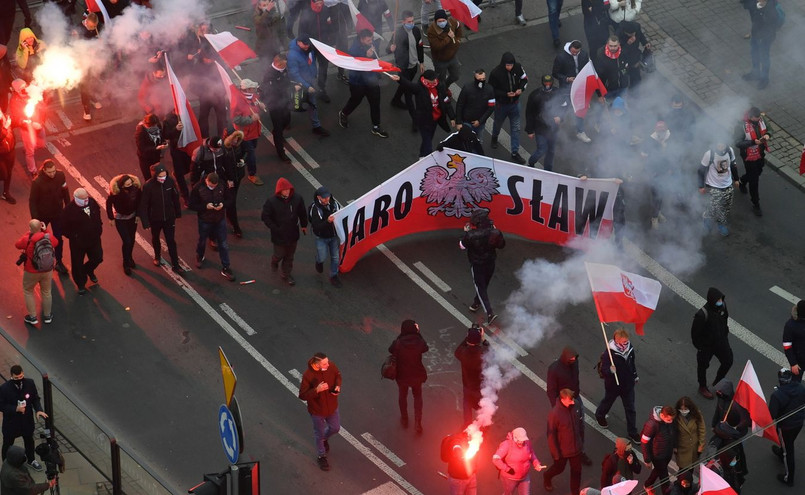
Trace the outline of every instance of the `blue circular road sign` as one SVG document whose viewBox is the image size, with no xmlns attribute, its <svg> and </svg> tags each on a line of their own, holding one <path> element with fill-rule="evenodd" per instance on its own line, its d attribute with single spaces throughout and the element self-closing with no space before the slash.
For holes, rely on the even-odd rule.
<svg viewBox="0 0 805 495">
<path fill-rule="evenodd" d="M 236 464 L 238 460 L 240 450 L 239 445 L 239 438 L 234 416 L 225 404 L 220 406 L 218 416 L 218 427 L 224 452 L 230 464 Z"/>
</svg>

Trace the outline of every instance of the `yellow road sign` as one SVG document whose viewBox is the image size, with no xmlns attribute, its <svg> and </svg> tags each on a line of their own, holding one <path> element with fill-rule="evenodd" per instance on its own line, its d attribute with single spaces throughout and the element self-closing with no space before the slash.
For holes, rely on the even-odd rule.
<svg viewBox="0 0 805 495">
<path fill-rule="evenodd" d="M 225 391 L 225 398 L 227 407 L 230 406 L 237 382 L 236 376 L 222 348 L 218 347 L 224 387 Z"/>
</svg>

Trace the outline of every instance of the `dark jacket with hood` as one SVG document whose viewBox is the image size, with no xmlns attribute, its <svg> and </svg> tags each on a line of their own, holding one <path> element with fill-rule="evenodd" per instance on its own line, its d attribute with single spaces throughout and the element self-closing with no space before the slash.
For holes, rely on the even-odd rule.
<svg viewBox="0 0 805 495">
<path fill-rule="evenodd" d="M 0 492 L 3 495 L 36 495 L 45 492 L 49 487 L 49 483 L 35 483 L 27 468 L 24 464 L 26 461 L 26 455 L 23 447 L 17 445 L 13 445 L 9 447 L 6 458 L 0 469 Z"/>
<path fill-rule="evenodd" d="M 191 161 L 190 182 L 194 186 L 200 182 L 208 174 L 214 172 L 218 174 L 220 180 L 225 182 L 229 180 L 234 180 L 229 175 L 225 165 L 223 146 L 213 150 L 210 146 L 212 138 L 206 138 L 201 146 L 194 150 Z"/>
<path fill-rule="evenodd" d="M 566 346 L 563 350 L 559 358 L 548 367 L 546 392 L 552 407 L 556 404 L 560 391 L 566 388 L 575 392 L 575 396 L 578 397 L 580 393 L 578 354 L 573 347 Z"/>
<path fill-rule="evenodd" d="M 640 64 L 642 57 L 642 51 L 640 47 L 648 44 L 648 41 L 643 32 L 640 23 L 633 21 L 624 21 L 619 24 L 616 34 L 619 38 L 623 52 L 621 55 L 629 65 L 630 70 L 639 70 Z M 628 43 L 629 37 L 626 33 L 634 33 L 636 40 L 631 44 Z"/>
<path fill-rule="evenodd" d="M 643 427 L 642 436 L 642 447 L 644 462 L 648 463 L 652 463 L 655 459 L 667 461 L 673 457 L 673 451 L 676 444 L 676 427 L 674 423 L 666 423 L 661 419 L 660 414 L 662 407 L 657 406 L 653 408 L 650 418 Z"/>
<path fill-rule="evenodd" d="M 561 117 L 565 112 L 562 108 L 558 106 L 558 92 L 554 89 L 546 90 L 544 86 L 530 93 L 527 100 L 525 116 L 525 129 L 526 134 L 546 135 L 557 134 L 559 127 L 553 117 Z"/>
<path fill-rule="evenodd" d="M 398 82 L 406 92 L 413 94 L 415 105 L 415 119 L 416 123 L 419 127 L 432 128 L 437 124 L 449 133 L 450 127 L 447 120 L 455 120 L 455 113 L 453 108 L 452 101 L 443 82 L 439 80 L 436 86 L 440 115 L 438 119 L 434 121 L 433 112 L 433 105 L 431 100 L 430 91 L 422 82 L 424 76 L 420 76 L 420 78 L 414 81 L 410 81 L 403 77 L 400 78 Z"/>
<path fill-rule="evenodd" d="M 312 357 L 308 362 L 308 366 L 302 377 L 299 390 L 298 397 L 307 402 L 307 411 L 312 415 L 325 417 L 334 413 L 338 407 L 338 395 L 335 391 L 336 386 L 340 389 L 342 382 L 342 378 L 339 368 L 331 361 L 327 370 L 316 370 L 312 367 L 313 361 Z M 325 382 L 329 385 L 329 389 L 321 392 L 317 392 L 316 388 L 320 382 Z"/>
<path fill-rule="evenodd" d="M 135 217 L 140 203 L 142 193 L 141 186 L 139 179 L 133 175 L 126 174 L 122 174 L 113 178 L 110 182 L 109 196 L 107 197 L 106 208 L 107 216 L 109 220 L 118 219 L 130 219 Z M 132 180 L 132 187 L 128 189 L 122 188 L 122 184 L 128 179 Z"/>
<path fill-rule="evenodd" d="M 153 176 L 143 185 L 142 195 L 139 206 L 139 215 L 143 228 L 150 228 L 152 222 L 164 222 L 170 225 L 174 223 L 176 219 L 181 218 L 181 208 L 177 186 L 175 179 L 169 173 L 166 177 L 166 181 L 161 183 L 157 180 L 156 176 L 163 171 L 167 171 L 164 165 L 159 164 L 154 170 Z"/>
<path fill-rule="evenodd" d="M 61 219 L 63 235 L 69 238 L 71 247 L 76 246 L 81 246 L 85 247 L 101 243 L 101 236 L 103 227 L 101 215 L 101 209 L 98 203 L 90 196 L 88 206 L 90 213 L 88 217 L 84 211 L 84 207 L 80 207 L 73 200 L 68 204 L 63 211 Z"/>
<path fill-rule="evenodd" d="M 481 398 L 481 388 L 483 380 L 483 363 L 484 355 L 488 352 L 489 348 L 488 341 L 484 339 L 480 344 L 470 344 L 466 337 L 458 346 L 454 352 L 454 357 L 460 362 L 461 366 L 462 382 L 465 395 L 469 391 L 475 392 L 474 403 Z"/>
<path fill-rule="evenodd" d="M 642 466 L 639 460 L 632 450 L 629 440 L 622 438 L 617 438 L 614 452 L 604 457 L 602 464 L 602 469 L 600 483 L 600 488 L 604 488 L 620 482 L 622 478 L 628 480 L 634 479 L 636 474 L 641 472 Z M 632 454 L 632 462 L 630 463 L 627 458 L 629 454 Z"/>
<path fill-rule="evenodd" d="M 337 236 L 334 224 L 328 221 L 329 216 L 338 211 L 342 207 L 335 198 L 331 196 L 328 205 L 323 205 L 319 200 L 317 195 L 314 195 L 313 201 L 308 210 L 308 217 L 313 233 L 320 238 L 330 239 Z"/>
<path fill-rule="evenodd" d="M 578 408 L 573 404 L 566 406 L 560 401 L 556 402 L 548 417 L 547 434 L 547 442 L 553 459 L 568 458 L 581 454 L 583 450 L 582 427 L 578 419 Z"/>
<path fill-rule="evenodd" d="M 460 244 L 463 248 L 467 250 L 468 258 L 471 264 L 480 264 L 493 263 L 496 258 L 496 249 L 501 249 L 505 247 L 505 239 L 500 231 L 496 229 L 488 216 L 488 212 L 484 210 L 477 210 L 472 213 L 471 223 L 475 228 L 465 232 Z"/>
<path fill-rule="evenodd" d="M 717 383 L 714 389 L 717 401 L 715 411 L 710 425 L 715 429 L 716 435 L 731 441 L 735 440 L 748 433 L 752 423 L 751 417 L 746 409 L 733 401 L 734 393 L 734 387 L 732 382 L 726 379 L 723 379 Z M 723 421 L 728 409 L 729 411 L 726 422 L 734 431 L 727 429 L 715 428 Z"/>
<path fill-rule="evenodd" d="M 242 145 L 244 138 L 244 134 L 241 130 L 237 130 L 227 135 L 223 140 L 223 148 L 224 168 L 227 179 L 236 183 L 245 177 L 246 169 L 243 159 L 245 155 Z"/>
<path fill-rule="evenodd" d="M 801 375 L 805 370 L 805 340 L 805 301 L 799 301 L 797 305 L 792 310 L 792 317 L 786 322 L 783 332 L 783 346 L 785 354 L 790 366 L 799 365 Z"/>
<path fill-rule="evenodd" d="M 401 326 L 401 334 L 392 343 L 388 348 L 388 352 L 395 356 L 397 361 L 397 373 L 396 382 L 404 384 L 419 384 L 424 383 L 427 379 L 427 372 L 422 362 L 422 355 L 429 350 L 428 345 L 417 329 L 416 324 L 413 320 L 404 320 Z"/>
<path fill-rule="evenodd" d="M 622 351 L 617 347 L 614 340 L 610 340 L 609 347 L 612 353 L 612 360 L 615 366 L 619 384 L 619 387 L 614 376 L 609 368 L 613 363 L 610 361 L 608 352 L 603 352 L 601 358 L 601 370 L 604 375 L 605 387 L 614 389 L 618 387 L 622 390 L 627 390 L 633 388 L 638 380 L 638 375 L 635 360 L 635 350 L 630 341 L 626 349 Z"/>
<path fill-rule="evenodd" d="M 566 81 L 570 77 L 576 77 L 581 69 L 589 62 L 589 54 L 582 48 L 575 58 L 570 52 L 570 46 L 573 41 L 565 43 L 563 51 L 558 54 L 554 60 L 552 71 L 552 75 L 555 81 L 557 81 L 562 89 L 569 92 L 572 82 Z"/>
<path fill-rule="evenodd" d="M 291 182 L 282 177 L 277 180 L 274 195 L 269 197 L 265 202 L 262 209 L 261 219 L 271 232 L 271 243 L 279 245 L 286 245 L 299 241 L 299 227 L 306 228 L 308 224 L 308 218 L 302 197 L 296 194 Z M 287 200 L 281 197 L 281 191 L 287 189 L 291 190 Z"/>
<path fill-rule="evenodd" d="M 769 408 L 772 419 L 775 420 L 805 405 L 805 387 L 799 382 L 792 381 L 788 383 L 782 384 L 773 392 L 769 401 Z M 778 423 L 777 427 L 782 430 L 800 430 L 805 422 L 805 408 L 797 413 Z"/>
<path fill-rule="evenodd" d="M 471 460 L 467 461 L 464 455 L 469 446 L 469 439 L 467 433 L 463 431 L 444 438 L 441 443 L 440 454 L 441 460 L 448 464 L 448 473 L 450 477 L 455 479 L 466 480 L 476 473 L 478 462 L 478 455 L 473 456 Z"/>
<path fill-rule="evenodd" d="M 33 181 L 32 184 L 29 199 L 29 207 L 31 218 L 35 218 L 48 223 L 59 218 L 65 206 L 69 204 L 71 200 L 64 172 L 57 170 L 53 178 L 48 177 L 44 172 L 40 172 Z"/>
<path fill-rule="evenodd" d="M 489 76 L 489 83 L 494 90 L 496 105 L 517 103 L 521 95 L 510 97 L 506 94 L 510 92 L 516 92 L 518 89 L 524 91 L 528 83 L 528 77 L 520 63 L 516 62 L 514 55 L 510 52 L 505 52 L 501 58 L 500 64 L 493 69 Z M 506 70 L 505 64 L 514 64 L 511 71 Z"/>
<path fill-rule="evenodd" d="M 698 350 L 709 351 L 729 347 L 728 334 L 729 336 L 728 319 L 728 312 L 725 300 L 721 306 L 716 306 L 716 302 L 720 299 L 724 298 L 724 294 L 718 289 L 712 287 L 708 289 L 706 304 L 694 315 L 691 331 L 691 337 L 694 345 Z"/>
</svg>

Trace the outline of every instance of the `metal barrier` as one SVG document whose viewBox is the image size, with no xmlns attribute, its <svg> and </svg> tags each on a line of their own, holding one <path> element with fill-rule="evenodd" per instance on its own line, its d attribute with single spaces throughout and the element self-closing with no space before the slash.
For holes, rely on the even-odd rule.
<svg viewBox="0 0 805 495">
<path fill-rule="evenodd" d="M 112 486 L 112 493 L 116 495 L 162 495 L 178 493 L 170 488 L 166 481 L 157 474 L 133 452 L 117 442 L 114 434 L 77 399 L 68 389 L 49 377 L 44 367 L 0 327 L 0 378 L 4 380 L 9 379 L 5 375 L 13 364 L 19 364 L 25 372 L 27 378 L 34 378 L 34 370 L 41 376 L 41 382 L 36 384 L 41 395 L 43 408 L 49 417 L 46 423 L 46 428 L 58 433 L 58 441 L 65 441 L 89 462 Z"/>
</svg>

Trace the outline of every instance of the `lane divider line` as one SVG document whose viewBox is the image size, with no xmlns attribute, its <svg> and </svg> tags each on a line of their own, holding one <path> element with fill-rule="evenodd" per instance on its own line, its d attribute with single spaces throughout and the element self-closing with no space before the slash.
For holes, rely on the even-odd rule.
<svg viewBox="0 0 805 495">
<path fill-rule="evenodd" d="M 311 168 L 314 169 L 320 168 L 319 164 L 303 149 L 293 137 L 290 137 L 285 140 L 291 148 L 310 165 Z"/>
<path fill-rule="evenodd" d="M 795 296 L 791 293 L 775 285 L 769 289 L 773 293 L 779 296 L 785 300 L 793 304 L 797 304 L 801 298 Z"/>
<path fill-rule="evenodd" d="M 371 445 L 388 459 L 399 468 L 405 465 L 405 462 L 379 441 L 370 433 L 366 432 L 361 435 L 364 440 Z"/>
<path fill-rule="evenodd" d="M 451 287 L 440 278 L 436 274 L 420 261 L 416 261 L 413 265 L 438 288 L 443 292 L 451 292 Z"/>
<path fill-rule="evenodd" d="M 247 335 L 256 335 L 257 332 L 244 320 L 226 303 L 222 303 L 219 307 L 228 316 L 239 326 L 244 330 Z"/>
</svg>

